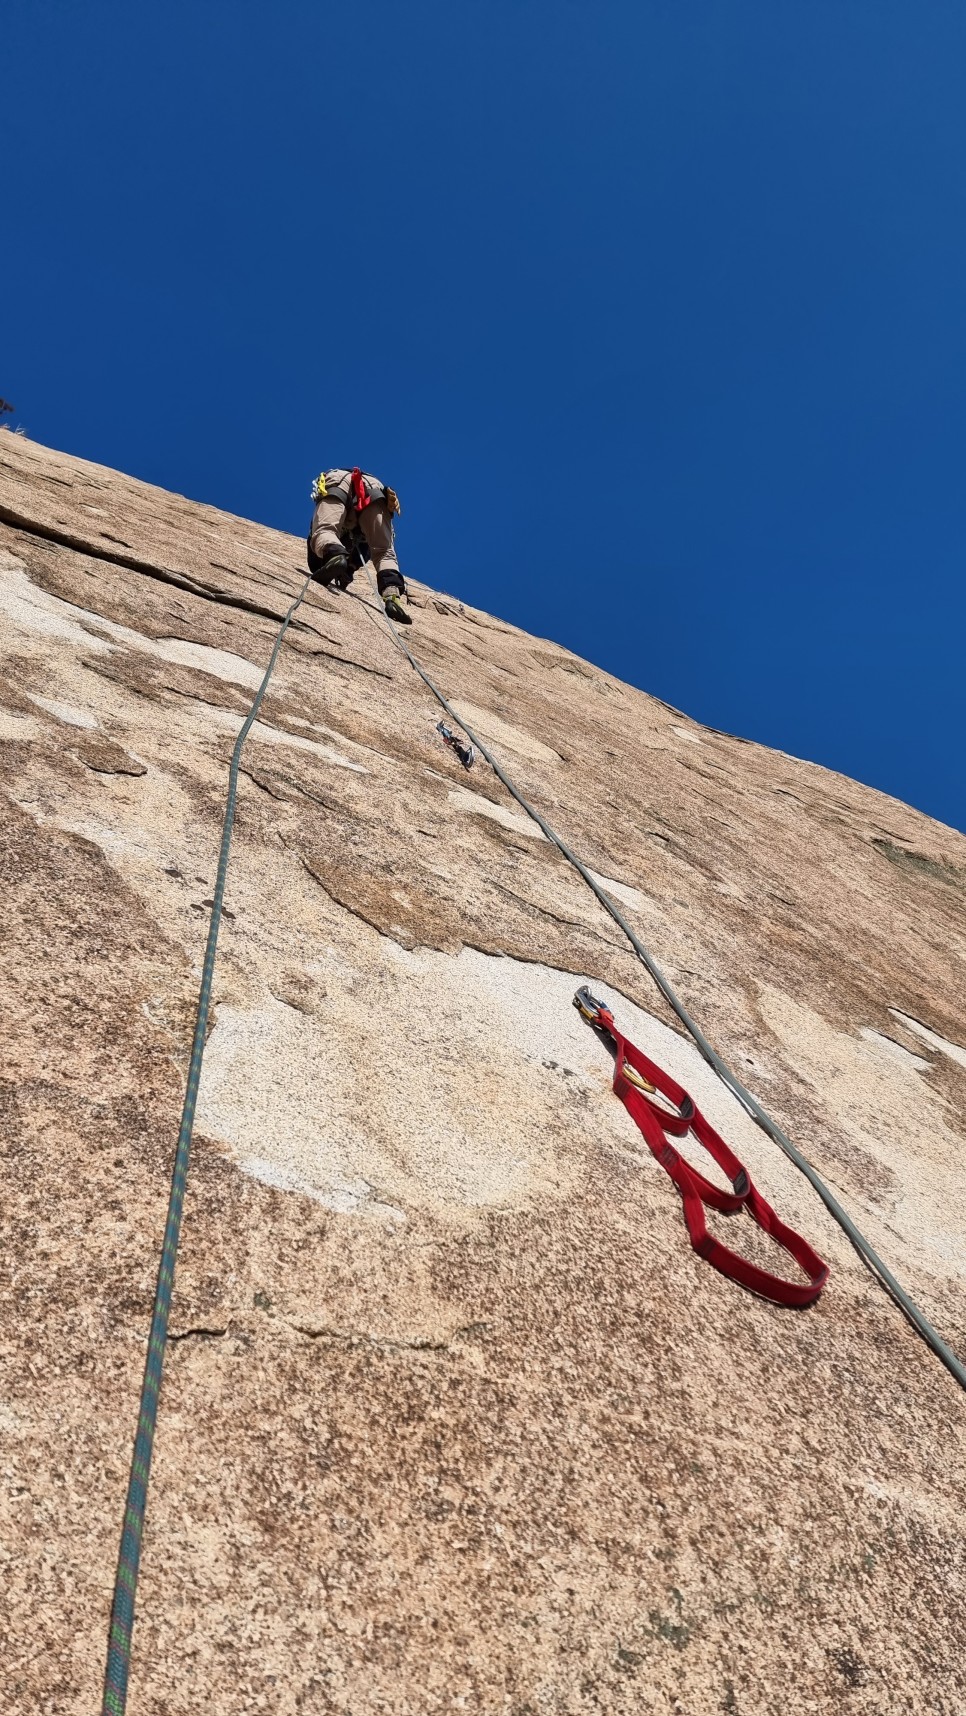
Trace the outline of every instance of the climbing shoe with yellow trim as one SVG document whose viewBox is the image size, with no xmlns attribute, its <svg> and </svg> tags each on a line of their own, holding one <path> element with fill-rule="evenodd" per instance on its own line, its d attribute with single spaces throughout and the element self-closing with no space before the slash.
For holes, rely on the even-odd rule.
<svg viewBox="0 0 966 1716">
<path fill-rule="evenodd" d="M 389 591 L 383 597 L 385 612 L 390 619 L 399 624 L 412 625 L 411 617 L 402 606 L 398 596 L 395 591 Z"/>
</svg>

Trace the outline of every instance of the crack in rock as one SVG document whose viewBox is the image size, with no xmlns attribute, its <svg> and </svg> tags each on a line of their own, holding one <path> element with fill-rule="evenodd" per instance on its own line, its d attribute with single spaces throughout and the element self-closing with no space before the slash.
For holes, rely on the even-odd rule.
<svg viewBox="0 0 966 1716">
<path fill-rule="evenodd" d="M 574 928 L 595 937 L 616 950 L 623 952 L 626 944 L 613 939 L 603 934 L 602 930 L 589 923 L 565 917 L 554 912 L 549 908 L 535 901 L 526 899 L 504 884 L 492 879 L 491 885 L 494 889 L 512 899 L 529 911 L 538 913 L 564 926 Z"/>
<path fill-rule="evenodd" d="M 427 1337 L 398 1338 L 374 1336 L 366 1332 L 342 1331 L 323 1326 L 317 1327 L 290 1322 L 287 1325 L 297 1333 L 311 1340 L 326 1340 L 351 1347 L 370 1347 L 379 1351 L 390 1352 L 413 1351 L 445 1352 L 450 1350 L 450 1343 Z"/>
<path fill-rule="evenodd" d="M 132 555 L 121 555 L 107 549 L 96 548 L 81 537 L 33 522 L 7 506 L 0 504 L 0 522 L 28 535 L 68 549 L 86 557 L 115 564 L 120 567 L 185 590 L 206 600 L 254 614 L 280 624 L 285 612 L 274 610 L 242 596 L 236 596 L 201 583 L 187 575 L 157 566 Z M 317 629 L 304 620 L 293 619 L 290 625 L 318 634 Z"/>
<path fill-rule="evenodd" d="M 447 1340 L 428 1336 L 396 1337 L 380 1337 L 365 1331 L 345 1331 L 323 1326 L 314 1326 L 292 1322 L 286 1323 L 293 1331 L 311 1340 L 326 1340 L 351 1347 L 370 1347 L 378 1351 L 391 1353 L 408 1351 L 425 1352 L 451 1352 L 455 1342 L 467 1338 L 471 1339 L 489 1331 L 491 1324 L 478 1321 L 459 1326 Z"/>
<path fill-rule="evenodd" d="M 395 676 L 390 672 L 328 650 L 312 647 L 303 652 L 313 658 L 322 657 L 387 680 L 392 680 Z"/>
<path fill-rule="evenodd" d="M 247 767 L 241 763 L 239 772 L 251 780 L 254 785 L 277 802 L 292 804 L 296 800 L 290 795 L 294 794 L 318 805 L 332 814 L 339 814 L 344 811 L 345 807 L 329 800 L 286 776 L 280 775 L 268 776 L 254 767 Z M 288 796 L 275 791 L 271 783 L 292 789 Z M 279 839 L 286 845 L 284 838 L 279 832 Z"/>
</svg>

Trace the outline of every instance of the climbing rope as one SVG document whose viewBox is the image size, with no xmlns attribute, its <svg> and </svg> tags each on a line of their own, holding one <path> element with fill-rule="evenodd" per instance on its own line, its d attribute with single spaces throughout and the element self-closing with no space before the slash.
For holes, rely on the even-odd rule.
<svg viewBox="0 0 966 1716">
<path fill-rule="evenodd" d="M 214 892 L 199 993 L 190 1062 L 176 1151 L 146 1358 L 113 1596 L 102 1716 L 125 1716 L 136 1596 L 149 1481 L 190 1152 L 235 813 L 241 752 L 264 698 L 287 631 L 312 579 L 307 576 L 281 622 L 263 678 L 233 746 Z M 708 1064 L 746 1110 L 806 1177 L 869 1267 L 873 1270 L 915 1328 L 960 1385 L 966 1390 L 966 1370 L 893 1276 L 814 1169 L 710 1045 L 639 938 L 588 869 L 514 784 L 492 753 L 438 689 L 386 617 L 364 602 L 368 613 L 387 628 L 390 637 L 442 707 L 490 765 L 507 790 L 578 873 L 623 933 Z M 374 594 L 379 596 L 367 567 Z"/>
<path fill-rule="evenodd" d="M 217 871 L 203 965 L 189 1069 L 175 1157 L 159 1272 L 154 1302 L 113 1598 L 102 1710 L 104 1716 L 123 1716 L 126 1706 L 137 1583 L 150 1472 L 191 1143 L 207 1027 L 219 929 L 221 921 L 235 811 L 240 758 L 244 743 L 257 715 L 276 664 L 283 639 L 312 579 L 309 575 L 290 606 L 279 628 L 264 676 L 237 737 L 232 754 Z"/>
<path fill-rule="evenodd" d="M 363 602 L 374 621 L 384 624 L 393 641 L 434 696 L 492 768 L 510 794 L 581 877 L 623 933 L 665 999 L 694 1042 L 702 1056 L 740 1104 L 807 1179 L 869 1268 L 874 1272 L 905 1316 L 961 1387 L 966 1391 L 966 1369 L 868 1242 L 816 1170 L 751 1093 L 744 1086 L 713 1047 L 680 1000 L 667 978 L 619 909 L 584 864 L 515 785 L 486 745 L 461 717 L 430 678 L 384 614 Z M 368 565 L 367 575 L 374 594 L 379 597 Z"/>
</svg>

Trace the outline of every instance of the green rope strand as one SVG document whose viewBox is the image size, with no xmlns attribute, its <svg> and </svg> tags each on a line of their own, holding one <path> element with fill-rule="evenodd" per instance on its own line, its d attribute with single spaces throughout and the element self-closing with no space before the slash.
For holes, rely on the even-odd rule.
<svg viewBox="0 0 966 1716">
<path fill-rule="evenodd" d="M 201 980 L 189 1070 L 178 1139 L 149 1339 L 113 1598 L 102 1711 L 104 1716 L 125 1716 L 137 1585 L 149 1479 L 194 1119 L 205 1044 L 219 929 L 222 913 L 235 811 L 241 752 L 264 697 L 287 630 L 311 580 L 307 577 L 280 625 L 265 673 L 233 748 L 215 886 Z"/>
</svg>

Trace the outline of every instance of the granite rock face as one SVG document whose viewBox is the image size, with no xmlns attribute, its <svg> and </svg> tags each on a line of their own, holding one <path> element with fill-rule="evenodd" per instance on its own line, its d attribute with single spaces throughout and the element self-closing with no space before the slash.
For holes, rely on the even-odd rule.
<svg viewBox="0 0 966 1716">
<path fill-rule="evenodd" d="M 959 1713 L 966 1705 L 966 1399 L 864 1268 L 806 1183 L 711 1076 L 600 905 L 482 763 L 467 775 L 434 730 L 440 714 L 358 584 L 346 597 L 310 590 L 246 750 L 155 1457 L 129 1705 L 134 1716 L 539 1713 Z M 3 1711 L 80 1716 L 98 1707 L 112 1576 L 232 744 L 303 568 L 300 541 L 0 433 L 0 703 L 3 1236 L 0 1310 Z M 823 769 L 704 728 L 568 653 L 414 581 L 413 644 L 426 668 L 627 912 L 710 1037 L 819 1169 L 951 1345 L 966 1355 L 966 839 L 905 806 Z M 833 1265 L 819 1305 L 800 1315 L 759 1302 L 710 1270 L 689 1248 L 678 1196 L 611 1093 L 609 1059 L 569 1003 L 584 980 L 609 998 L 624 1029 L 684 1083 L 746 1161 L 763 1192 Z M 768 1261 L 748 1221 L 717 1218 L 717 1230 Z"/>
</svg>

